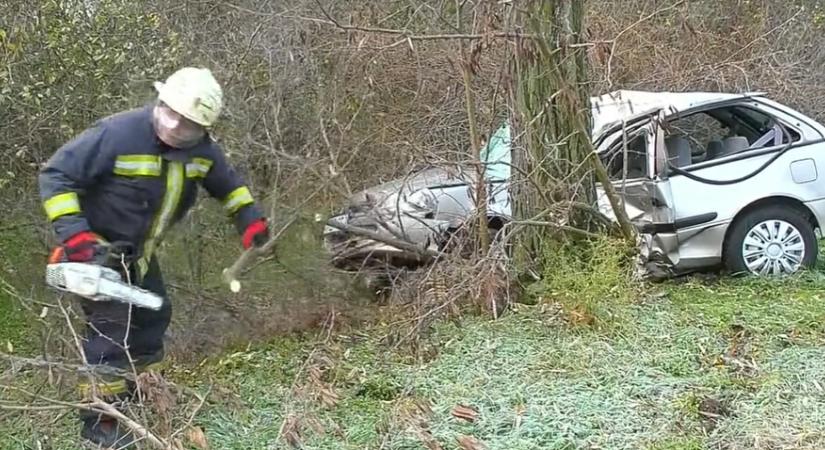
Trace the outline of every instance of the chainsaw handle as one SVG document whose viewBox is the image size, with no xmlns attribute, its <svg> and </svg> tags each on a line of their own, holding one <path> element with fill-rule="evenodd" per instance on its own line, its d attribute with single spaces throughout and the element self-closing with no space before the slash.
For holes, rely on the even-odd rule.
<svg viewBox="0 0 825 450">
<path fill-rule="evenodd" d="M 128 265 L 137 260 L 137 253 L 135 247 L 132 243 L 124 241 L 111 241 L 113 242 L 104 241 L 95 247 L 94 257 L 92 263 L 111 268 L 122 269 L 124 264 Z"/>
<path fill-rule="evenodd" d="M 88 263 L 109 267 L 113 265 L 118 268 L 125 260 L 127 264 L 137 260 L 137 253 L 133 244 L 126 241 L 116 241 L 110 242 L 106 241 L 102 241 L 94 245 L 94 254 L 92 259 Z M 54 264 L 64 262 L 69 262 L 67 251 L 65 245 L 61 245 L 54 248 L 48 259 L 48 264 Z"/>
</svg>

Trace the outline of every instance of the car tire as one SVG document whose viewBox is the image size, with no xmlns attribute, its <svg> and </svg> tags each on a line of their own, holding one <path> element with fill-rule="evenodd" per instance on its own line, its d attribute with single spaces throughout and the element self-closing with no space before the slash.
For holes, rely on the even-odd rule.
<svg viewBox="0 0 825 450">
<path fill-rule="evenodd" d="M 787 274 L 811 267 L 816 263 L 818 249 L 814 226 L 805 213 L 795 208 L 776 206 L 770 206 L 749 211 L 733 223 L 723 248 L 723 260 L 726 267 L 734 274 L 745 273 L 767 275 Z"/>
</svg>

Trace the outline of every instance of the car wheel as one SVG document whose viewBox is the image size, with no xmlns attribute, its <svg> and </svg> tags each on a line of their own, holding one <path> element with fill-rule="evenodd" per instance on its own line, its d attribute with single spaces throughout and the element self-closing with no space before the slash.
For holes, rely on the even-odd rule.
<svg viewBox="0 0 825 450">
<path fill-rule="evenodd" d="M 802 268 L 809 268 L 815 264 L 818 252 L 814 226 L 804 213 L 796 209 L 776 206 L 772 206 L 748 212 L 734 223 L 725 245 L 723 256 L 726 265 L 732 273 L 749 273 L 761 275 L 787 275 L 798 271 Z"/>
</svg>

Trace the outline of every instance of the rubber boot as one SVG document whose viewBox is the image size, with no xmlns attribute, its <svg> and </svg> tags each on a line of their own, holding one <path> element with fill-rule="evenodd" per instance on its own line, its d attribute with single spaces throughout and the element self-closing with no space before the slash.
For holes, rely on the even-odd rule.
<svg viewBox="0 0 825 450">
<path fill-rule="evenodd" d="M 130 449 L 135 442 L 134 437 L 129 429 L 119 424 L 117 420 L 106 416 L 101 416 L 98 418 L 84 418 L 81 436 L 92 444 L 104 449 Z"/>
<path fill-rule="evenodd" d="M 81 432 L 81 437 L 93 445 L 93 448 L 108 449 L 130 449 L 136 441 L 129 428 L 119 423 L 117 419 L 98 412 L 86 410 L 80 410 L 79 417 L 82 425 Z M 108 403 L 122 413 L 128 404 L 132 396 L 132 392 L 127 391 L 122 393 L 104 397 L 102 400 Z"/>
</svg>

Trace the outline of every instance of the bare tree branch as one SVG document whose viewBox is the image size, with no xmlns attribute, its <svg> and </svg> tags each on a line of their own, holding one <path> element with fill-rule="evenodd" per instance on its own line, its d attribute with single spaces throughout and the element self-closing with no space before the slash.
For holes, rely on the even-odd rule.
<svg viewBox="0 0 825 450">
<path fill-rule="evenodd" d="M 612 40 L 607 62 L 606 77 L 608 87 L 612 87 L 613 83 L 611 79 L 612 73 L 612 64 L 616 49 L 617 41 L 626 33 L 640 24 L 645 22 L 667 11 L 675 9 L 682 5 L 686 0 L 680 0 L 675 3 L 663 8 L 657 10 L 641 18 L 618 33 Z"/>
<path fill-rule="evenodd" d="M 328 221 L 327 225 L 331 227 L 351 234 L 358 235 L 404 250 L 410 251 L 420 256 L 425 260 L 428 260 L 445 256 L 443 253 L 423 248 L 409 242 L 379 234 L 372 231 L 361 228 L 339 223 L 334 221 Z"/>
</svg>

